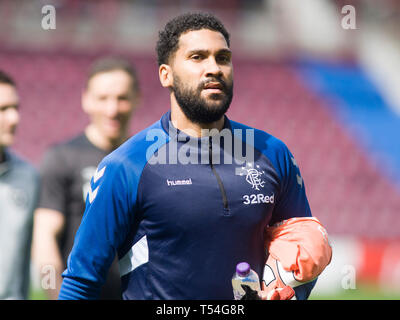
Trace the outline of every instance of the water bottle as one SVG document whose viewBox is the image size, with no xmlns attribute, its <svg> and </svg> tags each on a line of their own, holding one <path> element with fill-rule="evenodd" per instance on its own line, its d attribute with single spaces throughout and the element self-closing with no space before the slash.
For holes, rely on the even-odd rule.
<svg viewBox="0 0 400 320">
<path fill-rule="evenodd" d="M 260 285 L 259 278 L 256 272 L 250 268 L 250 265 L 246 262 L 242 262 L 236 265 L 236 271 L 232 278 L 232 283 L 234 298 L 236 300 L 240 300 L 246 293 L 242 287 L 242 285 L 247 285 L 253 290 L 260 292 Z"/>
</svg>

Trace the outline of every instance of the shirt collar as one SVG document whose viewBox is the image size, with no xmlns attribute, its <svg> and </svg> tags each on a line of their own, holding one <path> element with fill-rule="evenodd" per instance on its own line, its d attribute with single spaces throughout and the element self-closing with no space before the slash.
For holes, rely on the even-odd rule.
<svg viewBox="0 0 400 320">
<path fill-rule="evenodd" d="M 7 150 L 8 149 L 4 149 L 4 161 L 0 163 L 0 176 L 7 172 L 10 168 L 11 162 L 11 156 Z"/>
<path fill-rule="evenodd" d="M 167 111 L 162 117 L 161 120 L 161 124 L 166 133 L 171 137 L 172 134 L 174 136 L 179 135 L 179 137 L 187 136 L 189 140 L 190 139 L 195 139 L 194 137 L 190 137 L 182 131 L 174 127 L 171 120 L 171 111 Z M 227 129 L 231 131 L 232 130 L 231 126 L 230 121 L 226 115 L 224 115 L 224 124 L 223 129 Z M 202 139 L 207 138 L 208 140 L 208 137 L 202 137 L 197 139 Z"/>
</svg>

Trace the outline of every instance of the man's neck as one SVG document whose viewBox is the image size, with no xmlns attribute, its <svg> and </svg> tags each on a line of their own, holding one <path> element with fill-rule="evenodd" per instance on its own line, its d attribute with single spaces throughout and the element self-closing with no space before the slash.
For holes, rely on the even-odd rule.
<svg viewBox="0 0 400 320">
<path fill-rule="evenodd" d="M 204 124 L 195 123 L 188 119 L 179 106 L 175 100 L 172 97 L 171 102 L 171 121 L 174 127 L 181 131 L 182 131 L 190 136 L 197 137 L 202 137 L 207 130 L 217 129 L 219 131 L 223 130 L 225 120 L 223 116 L 218 120 L 214 122 L 210 123 Z"/>
<path fill-rule="evenodd" d="M 85 130 L 85 134 L 88 140 L 96 147 L 107 152 L 110 152 L 120 146 L 126 139 L 126 137 L 121 137 L 120 139 L 116 140 L 111 140 L 104 137 L 98 132 L 94 126 L 88 125 Z"/>
<path fill-rule="evenodd" d="M 5 162 L 6 158 L 5 160 L 5 148 L 1 146 L 0 147 L 0 163 L 1 163 Z"/>
</svg>

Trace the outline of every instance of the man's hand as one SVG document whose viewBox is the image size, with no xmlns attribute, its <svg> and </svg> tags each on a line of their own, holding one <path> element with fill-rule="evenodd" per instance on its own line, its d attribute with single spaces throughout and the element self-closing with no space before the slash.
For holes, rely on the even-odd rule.
<svg viewBox="0 0 400 320">
<path fill-rule="evenodd" d="M 283 288 L 266 288 L 259 292 L 250 288 L 250 287 L 246 285 L 242 285 L 243 290 L 245 291 L 245 295 L 240 299 L 243 300 L 289 300 L 293 298 L 295 293 L 293 289 L 289 286 L 287 286 Z"/>
<path fill-rule="evenodd" d="M 261 298 L 256 290 L 251 289 L 250 286 L 241 284 L 241 286 L 245 292 L 245 295 L 239 300 L 261 300 Z"/>
<path fill-rule="evenodd" d="M 288 286 L 283 287 L 285 288 L 265 289 L 260 292 L 260 296 L 262 300 L 292 300 L 292 298 L 295 298 L 295 293 L 292 287 Z"/>
</svg>

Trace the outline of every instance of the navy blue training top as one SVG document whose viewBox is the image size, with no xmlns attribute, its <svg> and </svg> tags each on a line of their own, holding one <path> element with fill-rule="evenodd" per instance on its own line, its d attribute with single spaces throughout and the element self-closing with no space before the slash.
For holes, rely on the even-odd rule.
<svg viewBox="0 0 400 320">
<path fill-rule="evenodd" d="M 251 128 L 225 118 L 224 129 L 217 134 L 198 138 L 192 137 L 174 128 L 170 121 L 170 111 L 157 122 L 134 136 L 102 160 L 92 178 L 85 211 L 70 254 L 59 297 L 61 299 L 97 299 L 113 259 L 118 253 L 123 299 L 233 299 L 231 279 L 237 263 L 247 261 L 261 278 L 266 259 L 264 231 L 267 226 L 292 217 L 311 216 L 303 181 L 294 158 L 283 142 L 265 132 Z M 315 282 L 296 288 L 297 299 L 307 298 Z"/>
</svg>

